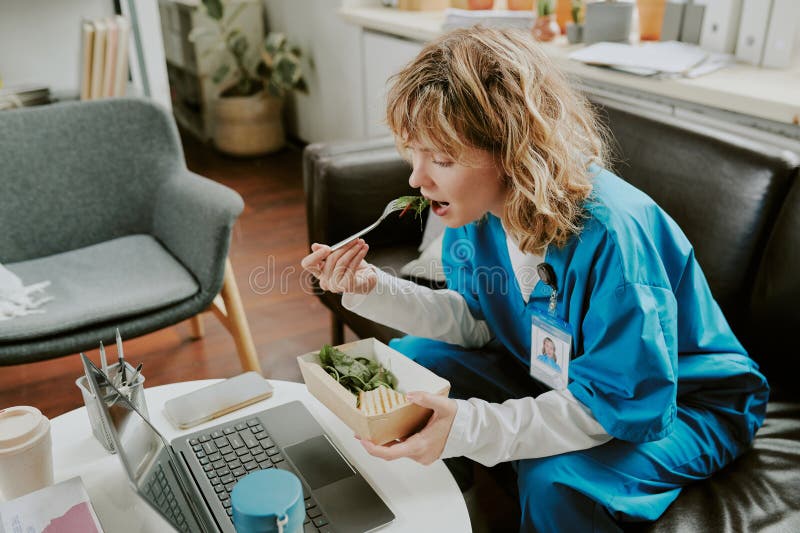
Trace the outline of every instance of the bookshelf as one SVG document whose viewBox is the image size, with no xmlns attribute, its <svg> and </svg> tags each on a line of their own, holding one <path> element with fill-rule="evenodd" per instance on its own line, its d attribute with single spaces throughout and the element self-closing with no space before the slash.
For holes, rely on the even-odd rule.
<svg viewBox="0 0 800 533">
<path fill-rule="evenodd" d="M 129 58 L 133 82 L 126 94 L 150 97 L 169 108 L 170 100 L 157 0 L 41 0 L 2 0 L 2 14 L 0 18 L 0 73 L 5 85 L 40 84 L 48 87 L 56 100 L 78 99 L 80 92 L 81 66 L 81 21 L 85 18 L 97 18 L 113 16 L 119 10 L 131 20 L 132 27 L 130 47 L 137 53 Z"/>
</svg>

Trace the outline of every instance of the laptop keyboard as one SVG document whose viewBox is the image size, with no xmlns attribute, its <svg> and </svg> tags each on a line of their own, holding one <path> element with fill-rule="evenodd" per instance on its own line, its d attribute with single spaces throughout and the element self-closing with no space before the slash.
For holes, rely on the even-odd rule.
<svg viewBox="0 0 800 533">
<path fill-rule="evenodd" d="M 272 440 L 260 420 L 251 417 L 245 421 L 204 434 L 188 441 L 228 515 L 232 517 L 230 494 L 237 481 L 252 471 L 273 468 L 291 469 L 286 463 L 281 450 Z M 304 486 L 306 517 L 304 525 L 304 533 L 329 533 L 333 531 L 328 521 Z"/>
<path fill-rule="evenodd" d="M 188 525 L 167 479 L 161 464 L 159 463 L 154 471 L 147 481 L 144 491 L 158 507 L 161 511 L 165 513 L 172 523 L 179 526 L 182 532 L 190 533 Z"/>
</svg>

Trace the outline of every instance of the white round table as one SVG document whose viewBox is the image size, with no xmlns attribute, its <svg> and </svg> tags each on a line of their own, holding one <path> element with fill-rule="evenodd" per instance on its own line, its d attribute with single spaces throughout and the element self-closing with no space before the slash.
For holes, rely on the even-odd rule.
<svg viewBox="0 0 800 533">
<path fill-rule="evenodd" d="M 406 459 L 389 462 L 370 456 L 355 438 L 351 430 L 308 392 L 304 384 L 270 380 L 275 390 L 272 397 L 220 418 L 184 431 L 175 429 L 163 415 L 163 404 L 170 399 L 220 380 L 202 380 L 154 387 L 145 390 L 151 422 L 155 425 L 168 441 L 178 436 L 294 400 L 302 401 L 351 463 L 356 466 L 396 516 L 395 521 L 381 531 L 412 532 L 470 532 L 471 527 L 466 505 L 456 483 L 441 460 L 427 467 Z M 168 524 L 133 492 L 118 457 L 107 452 L 92 434 L 85 407 L 54 418 L 51 422 L 56 482 L 80 475 L 106 533 L 170 531 Z"/>
</svg>

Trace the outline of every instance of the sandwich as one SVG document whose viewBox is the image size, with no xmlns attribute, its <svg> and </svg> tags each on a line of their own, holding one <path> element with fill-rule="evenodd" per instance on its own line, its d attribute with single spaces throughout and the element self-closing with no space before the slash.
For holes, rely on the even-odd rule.
<svg viewBox="0 0 800 533">
<path fill-rule="evenodd" d="M 358 397 L 358 408 L 368 416 L 374 415 L 385 414 L 394 409 L 408 403 L 404 394 L 384 386 L 380 386 L 372 390 L 359 392 Z"/>
</svg>

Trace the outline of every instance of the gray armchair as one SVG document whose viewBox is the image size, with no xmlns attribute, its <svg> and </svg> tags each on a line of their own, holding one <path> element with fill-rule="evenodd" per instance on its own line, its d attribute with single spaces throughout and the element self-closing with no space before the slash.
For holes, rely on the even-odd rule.
<svg viewBox="0 0 800 533">
<path fill-rule="evenodd" d="M 214 310 L 235 338 L 242 366 L 249 371 L 260 368 L 227 255 L 233 224 L 243 208 L 243 201 L 233 190 L 187 171 L 174 119 L 164 110 L 147 100 L 111 99 L 101 101 L 59 104 L 0 113 L 0 262 L 21 278 L 26 285 L 46 280 L 52 281 L 46 292 L 54 299 L 43 307 L 46 312 L 0 321 L 0 365 L 24 363 L 62 356 L 97 347 L 99 341 L 112 342 L 117 327 L 125 339 L 139 336 L 192 318 L 196 337 L 203 335 L 199 312 Z"/>
</svg>

